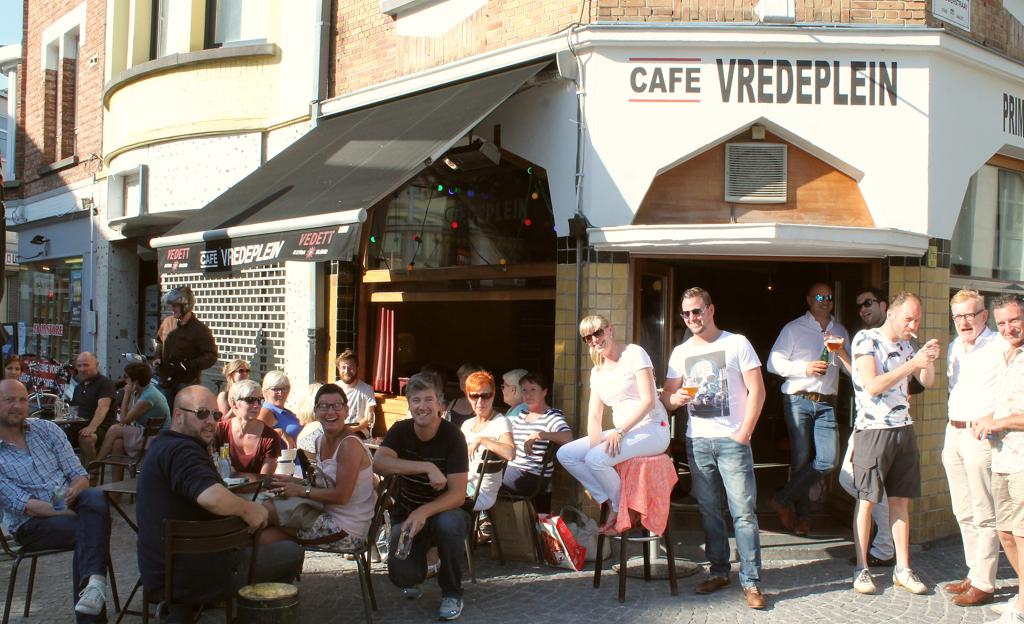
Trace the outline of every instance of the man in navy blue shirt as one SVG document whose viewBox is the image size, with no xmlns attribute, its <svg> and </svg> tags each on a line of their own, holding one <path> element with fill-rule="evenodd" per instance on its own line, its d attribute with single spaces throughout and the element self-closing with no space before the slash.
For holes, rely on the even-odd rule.
<svg viewBox="0 0 1024 624">
<path fill-rule="evenodd" d="M 76 620 L 80 623 L 105 622 L 106 571 L 109 554 L 110 520 L 108 505 L 103 493 L 89 486 L 88 475 L 75 455 L 64 432 L 54 423 L 39 419 L 27 419 L 28 401 L 26 387 L 16 380 L 0 381 L 0 508 L 7 528 L 26 552 L 65 548 L 75 548 L 73 568 L 74 586 L 78 595 L 75 606 Z"/>
<path fill-rule="evenodd" d="M 161 433 L 151 443 L 139 475 L 136 514 L 139 529 L 138 560 L 143 587 L 147 594 L 159 595 L 164 586 L 163 519 L 203 521 L 230 516 L 240 517 L 255 532 L 267 524 L 267 510 L 261 505 L 234 495 L 227 489 L 211 461 L 208 446 L 214 437 L 219 416 L 214 395 L 204 387 L 196 385 L 183 388 L 175 398 L 170 429 Z M 229 554 L 175 556 L 174 601 L 187 604 L 177 605 L 163 616 L 162 622 L 192 622 L 193 607 L 218 600 L 247 582 L 244 572 L 248 569 L 249 552 L 242 551 Z M 304 554 L 302 547 L 290 540 L 261 546 L 256 569 L 257 582 L 291 582 L 301 570 Z"/>
</svg>

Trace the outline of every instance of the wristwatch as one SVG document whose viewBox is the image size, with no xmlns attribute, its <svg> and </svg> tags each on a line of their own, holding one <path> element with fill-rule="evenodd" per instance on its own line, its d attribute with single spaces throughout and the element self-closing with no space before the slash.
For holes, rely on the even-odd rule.
<svg viewBox="0 0 1024 624">
<path fill-rule="evenodd" d="M 623 429 L 619 428 L 615 428 L 614 431 L 616 433 L 620 435 L 620 437 L 624 437 L 624 433 Z"/>
<path fill-rule="evenodd" d="M 305 488 L 305 492 L 304 496 L 308 498 L 311 496 L 312 486 L 310 483 L 307 483 Z"/>
</svg>

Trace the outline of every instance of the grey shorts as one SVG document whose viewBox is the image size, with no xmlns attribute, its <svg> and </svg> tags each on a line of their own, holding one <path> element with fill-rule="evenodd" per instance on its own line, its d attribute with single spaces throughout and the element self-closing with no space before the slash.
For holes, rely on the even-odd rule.
<svg viewBox="0 0 1024 624">
<path fill-rule="evenodd" d="M 853 479 L 858 499 L 879 503 L 884 494 L 893 497 L 915 498 L 921 495 L 921 480 L 919 454 L 916 443 L 916 438 L 912 425 L 889 429 L 872 429 L 855 431 L 853 438 Z"/>
<path fill-rule="evenodd" d="M 1011 533 L 1016 537 L 1024 537 L 1024 471 L 1010 474 L 992 473 L 992 488 L 996 506 L 996 522 L 998 530 L 1007 533 Z"/>
</svg>

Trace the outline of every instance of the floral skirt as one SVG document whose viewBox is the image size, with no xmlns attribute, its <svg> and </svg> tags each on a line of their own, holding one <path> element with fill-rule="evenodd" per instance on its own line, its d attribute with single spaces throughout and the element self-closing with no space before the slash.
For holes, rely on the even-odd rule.
<svg viewBox="0 0 1024 624">
<path fill-rule="evenodd" d="M 349 535 L 337 525 L 334 517 L 327 513 L 323 513 L 317 519 L 311 528 L 298 530 L 295 535 L 301 542 L 314 544 L 320 547 L 328 549 L 342 551 L 359 550 L 365 543 L 365 539 L 357 536 Z M 337 540 L 322 541 L 332 536 L 339 536 Z"/>
</svg>

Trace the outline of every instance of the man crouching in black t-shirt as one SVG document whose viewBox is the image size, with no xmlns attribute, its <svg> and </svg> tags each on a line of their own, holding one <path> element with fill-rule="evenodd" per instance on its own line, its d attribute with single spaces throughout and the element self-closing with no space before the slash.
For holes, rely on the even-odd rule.
<svg viewBox="0 0 1024 624">
<path fill-rule="evenodd" d="M 163 519 L 203 521 L 232 516 L 240 517 L 254 532 L 267 525 L 267 510 L 261 505 L 236 496 L 228 490 L 211 462 L 208 447 L 216 431 L 216 402 L 212 393 L 201 385 L 186 386 L 175 396 L 170 429 L 159 434 L 150 445 L 138 477 L 136 515 L 138 530 L 138 563 L 144 591 L 154 600 L 169 602 L 163 594 L 165 575 Z M 247 549 L 228 553 L 179 555 L 174 558 L 173 605 L 165 610 L 160 619 L 161 623 L 192 623 L 194 607 L 217 601 L 246 584 L 251 552 Z M 254 582 L 292 582 L 301 570 L 304 554 L 302 547 L 288 540 L 259 547 Z"/>
<path fill-rule="evenodd" d="M 374 457 L 373 468 L 380 475 L 400 475 L 401 485 L 393 512 L 388 557 L 389 577 L 407 599 L 417 599 L 423 594 L 418 586 L 425 579 L 427 571 L 426 552 L 432 546 L 437 546 L 440 557 L 438 580 L 442 593 L 439 617 L 443 620 L 454 620 L 460 616 L 463 608 L 460 564 L 468 531 L 469 516 L 462 508 L 466 495 L 468 464 L 467 445 L 460 429 L 441 419 L 441 392 L 430 375 L 416 374 L 409 379 L 406 390 L 411 418 L 395 423 L 387 433 Z M 407 531 L 412 543 L 407 559 L 397 558 L 402 531 Z"/>
</svg>

